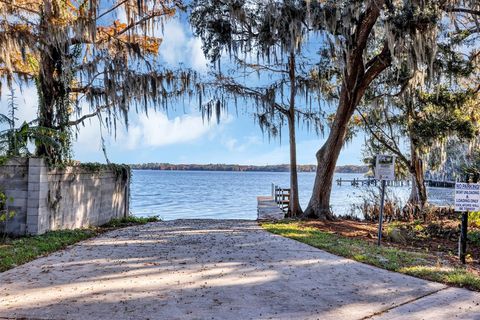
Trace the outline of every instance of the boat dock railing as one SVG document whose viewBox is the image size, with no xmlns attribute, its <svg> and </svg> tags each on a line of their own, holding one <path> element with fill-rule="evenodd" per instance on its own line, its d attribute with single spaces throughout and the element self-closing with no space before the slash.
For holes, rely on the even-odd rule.
<svg viewBox="0 0 480 320">
<path fill-rule="evenodd" d="M 283 212 L 287 212 L 289 207 L 291 189 L 289 188 L 282 188 L 272 183 L 272 198 L 273 198 L 275 202 Z"/>
</svg>

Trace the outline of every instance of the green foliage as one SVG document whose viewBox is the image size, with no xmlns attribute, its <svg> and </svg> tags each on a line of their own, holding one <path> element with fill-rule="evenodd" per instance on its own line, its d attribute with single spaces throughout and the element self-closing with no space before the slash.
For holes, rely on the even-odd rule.
<svg viewBox="0 0 480 320">
<path fill-rule="evenodd" d="M 480 228 L 480 212 L 469 212 L 468 218 L 469 222 L 470 225 L 475 226 L 478 228 Z"/>
<path fill-rule="evenodd" d="M 469 288 L 480 292 L 480 277 L 467 269 L 461 268 L 449 268 L 434 266 L 407 266 L 409 267 L 404 267 L 398 270 L 399 272 L 407 274 L 413 276 L 433 281 L 444 283 L 450 285 Z"/>
<path fill-rule="evenodd" d="M 89 172 L 98 173 L 102 171 L 103 170 L 110 170 L 114 172 L 118 179 L 119 178 L 123 180 L 121 181 L 126 181 L 131 175 L 131 169 L 129 165 L 123 164 L 115 164 L 111 163 L 107 164 L 97 163 L 81 163 L 79 166 L 80 168 Z"/>
<path fill-rule="evenodd" d="M 0 224 L 3 224 L 5 228 L 8 221 L 8 220 L 12 219 L 16 214 L 16 212 L 12 210 L 9 210 L 8 205 L 9 203 L 13 203 L 14 199 L 12 197 L 8 197 L 4 192 L 0 190 Z M 6 236 L 5 232 L 4 231 L 4 236 Z"/>
<path fill-rule="evenodd" d="M 33 142 L 38 143 L 40 142 L 44 145 L 48 145 L 51 149 L 60 150 L 64 139 L 64 136 L 55 130 L 43 127 L 35 126 L 30 123 L 25 122 L 18 128 L 14 128 L 0 131 L 0 154 L 6 157 L 15 157 L 30 156 L 32 155 L 28 149 L 28 143 Z"/>
<path fill-rule="evenodd" d="M 441 141 L 450 136 L 456 136 L 463 141 L 469 141 L 475 138 L 479 134 L 479 129 L 476 123 L 476 118 L 472 118 L 472 113 L 468 105 L 475 96 L 475 94 L 469 90 L 457 90 L 449 89 L 444 86 L 440 86 L 431 93 L 421 92 L 417 93 L 418 100 L 416 110 L 419 115 L 412 124 L 412 129 L 411 133 L 423 146 L 428 148 L 437 141 Z"/>
<path fill-rule="evenodd" d="M 0 157 L 5 161 L 12 157 L 30 156 L 31 154 L 28 148 L 28 144 L 31 143 L 42 144 L 57 152 L 61 152 L 65 140 L 68 139 L 64 134 L 56 130 L 36 125 L 37 119 L 30 122 L 24 122 L 18 127 L 16 127 L 16 121 L 18 120 L 16 116 L 17 109 L 16 99 L 14 89 L 9 96 L 8 110 L 7 114 L 0 114 L 0 125 L 6 125 L 6 129 L 0 131 Z"/>
<path fill-rule="evenodd" d="M 279 222 L 281 223 L 262 224 L 263 228 L 270 232 L 291 238 L 329 252 L 335 254 L 379 267 L 394 271 L 398 271 L 402 267 L 406 265 L 421 265 L 427 263 L 427 257 L 424 253 L 410 252 L 391 247 L 379 247 L 373 243 L 362 240 L 343 237 L 336 234 L 324 232 L 310 227 L 302 227 L 300 223 L 296 222 Z"/>
<path fill-rule="evenodd" d="M 141 217 L 133 216 L 129 215 L 129 216 L 119 219 L 113 219 L 108 223 L 102 226 L 104 228 L 116 228 L 134 225 L 142 225 L 151 222 L 157 222 L 162 221 L 157 217 L 159 216 L 145 217 Z"/>
<path fill-rule="evenodd" d="M 480 182 L 480 150 L 474 150 L 471 155 L 461 166 L 460 170 L 460 174 L 464 176 L 468 176 L 470 181 L 475 182 Z"/>
<path fill-rule="evenodd" d="M 93 237 L 103 232 L 109 231 L 113 229 L 136 225 L 141 225 L 150 222 L 160 221 L 157 217 L 143 218 L 130 216 L 122 219 L 115 219 L 104 226 L 96 228 L 69 230 L 50 231 L 42 235 L 21 237 L 17 239 L 9 239 L 5 242 L 0 244 L 0 272 L 2 272 L 28 262 L 42 256 L 62 249 L 77 242 Z"/>
<path fill-rule="evenodd" d="M 447 12 L 441 19 L 443 7 L 438 7 L 438 2 L 425 1 L 423 9 L 404 12 L 393 20 L 395 25 L 404 30 L 416 25 L 437 25 L 437 32 L 430 34 L 430 41 L 435 40 L 434 47 L 426 48 L 420 43 L 413 45 L 414 51 L 426 49 L 424 53 L 432 59 L 423 66 L 429 68 L 429 72 L 419 72 L 419 68 L 410 68 L 411 62 L 408 56 L 399 57 L 398 64 L 379 77 L 367 91 L 362 109 L 369 135 L 367 143 L 377 145 L 366 149 L 375 150 L 380 144 L 382 149 L 389 149 L 399 157 L 417 175 L 423 174 L 413 159 L 412 152 L 425 165 L 424 170 L 432 171 L 441 170 L 449 175 L 449 179 L 454 179 L 455 175 L 460 173 L 454 163 L 458 162 L 447 151 L 447 143 L 454 139 L 456 146 L 472 142 L 479 135 L 478 80 L 478 60 L 475 56 L 479 49 L 476 32 L 464 26 L 478 24 L 478 16 L 474 15 L 461 17 Z M 462 27 L 458 25 L 458 18 L 465 19 Z M 410 144 L 412 148 L 404 148 L 405 141 Z M 442 20 L 450 22 L 445 24 Z"/>
<path fill-rule="evenodd" d="M 471 231 L 473 232 L 468 232 L 468 236 L 467 236 L 469 243 L 470 243 L 475 246 L 480 246 L 480 231 Z"/>
<path fill-rule="evenodd" d="M 431 256 L 426 253 L 415 252 L 386 246 L 379 247 L 373 243 L 363 240 L 347 238 L 333 233 L 324 232 L 314 228 L 302 226 L 299 222 L 291 221 L 283 221 L 276 223 L 266 223 L 262 224 L 263 228 L 270 232 L 299 241 L 334 254 L 372 265 L 389 270 L 407 274 L 421 278 L 440 282 L 456 286 L 469 288 L 475 290 L 480 291 L 480 276 L 465 268 L 445 268 L 437 266 L 436 257 Z"/>
<path fill-rule="evenodd" d="M 99 233 L 94 229 L 80 229 L 78 230 L 70 230 L 54 231 L 41 235 L 16 239 L 4 244 L 0 244 L 0 273 L 14 267 L 28 262 L 38 257 L 64 248 L 67 246 L 94 236 Z"/>
</svg>

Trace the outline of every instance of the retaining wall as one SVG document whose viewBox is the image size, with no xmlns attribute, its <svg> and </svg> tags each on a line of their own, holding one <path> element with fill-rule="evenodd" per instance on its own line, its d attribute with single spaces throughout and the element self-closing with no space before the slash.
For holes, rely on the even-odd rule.
<svg viewBox="0 0 480 320">
<path fill-rule="evenodd" d="M 114 218 L 119 218 L 127 216 L 129 212 L 129 193 L 130 175 L 112 169 L 104 168 L 93 170 L 78 166 L 68 167 L 64 169 L 49 169 L 42 158 L 21 158 L 9 160 L 5 165 L 0 166 L 0 190 L 14 201 L 8 203 L 8 210 L 15 212 L 15 216 L 5 224 L 0 224 L 0 231 L 5 229 L 8 233 L 16 235 L 34 234 L 41 234 L 50 230 L 69 229 L 100 225 L 108 222 Z"/>
</svg>

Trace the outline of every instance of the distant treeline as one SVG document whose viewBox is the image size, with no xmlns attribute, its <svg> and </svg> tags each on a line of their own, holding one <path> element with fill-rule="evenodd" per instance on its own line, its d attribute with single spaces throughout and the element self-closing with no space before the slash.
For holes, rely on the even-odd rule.
<svg viewBox="0 0 480 320">
<path fill-rule="evenodd" d="M 180 164 L 158 163 L 146 163 L 144 164 L 133 164 L 129 166 L 133 169 L 140 170 L 168 170 L 201 171 L 244 171 L 267 172 L 289 172 L 289 164 L 271 165 L 260 166 L 250 165 L 224 164 Z M 348 165 L 336 167 L 336 172 L 341 173 L 368 173 L 368 166 Z M 298 172 L 315 172 L 317 166 L 313 165 L 298 165 Z"/>
</svg>

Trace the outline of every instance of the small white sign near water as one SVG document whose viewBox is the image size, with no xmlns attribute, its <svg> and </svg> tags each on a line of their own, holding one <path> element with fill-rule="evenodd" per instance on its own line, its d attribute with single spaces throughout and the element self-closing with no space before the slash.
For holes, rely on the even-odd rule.
<svg viewBox="0 0 480 320">
<path fill-rule="evenodd" d="M 476 211 L 480 211 L 480 184 L 456 183 L 455 190 L 455 211 L 459 212 Z"/>
<path fill-rule="evenodd" d="M 375 179 L 380 180 L 395 180 L 395 157 L 390 155 L 377 155 L 376 158 L 375 175 Z"/>
</svg>

